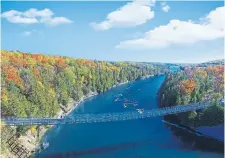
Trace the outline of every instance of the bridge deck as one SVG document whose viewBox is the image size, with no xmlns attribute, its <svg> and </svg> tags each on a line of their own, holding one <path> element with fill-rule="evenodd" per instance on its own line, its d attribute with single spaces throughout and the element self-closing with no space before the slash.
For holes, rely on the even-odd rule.
<svg viewBox="0 0 225 158">
<path fill-rule="evenodd" d="M 77 114 L 72 117 L 72 118 L 68 117 L 64 118 L 24 118 L 8 117 L 2 118 L 2 121 L 4 121 L 6 125 L 45 125 L 66 124 L 70 124 L 87 123 L 108 122 L 122 121 L 129 120 L 142 119 L 152 117 L 161 116 L 179 113 L 197 110 L 201 109 L 206 107 L 210 105 L 206 103 L 201 103 L 203 104 L 196 104 L 182 105 L 163 108 L 148 110 L 143 111 L 143 113 L 140 113 L 136 111 L 128 112 L 109 113 L 91 114 Z"/>
</svg>

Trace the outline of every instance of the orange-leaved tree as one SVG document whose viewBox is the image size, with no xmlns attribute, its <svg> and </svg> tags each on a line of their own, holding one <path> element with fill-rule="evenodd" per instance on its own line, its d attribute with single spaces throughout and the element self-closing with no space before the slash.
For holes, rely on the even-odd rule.
<svg viewBox="0 0 225 158">
<path fill-rule="evenodd" d="M 191 94 L 195 89 L 197 85 L 195 81 L 193 80 L 183 80 L 185 81 L 181 81 L 180 85 L 180 89 L 183 94 Z"/>
</svg>

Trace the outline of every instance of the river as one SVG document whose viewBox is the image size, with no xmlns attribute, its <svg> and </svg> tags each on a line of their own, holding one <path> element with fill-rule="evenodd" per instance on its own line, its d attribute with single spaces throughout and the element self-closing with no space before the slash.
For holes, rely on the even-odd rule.
<svg viewBox="0 0 225 158">
<path fill-rule="evenodd" d="M 150 118 L 143 120 L 136 120 L 116 122 L 85 124 L 77 124 L 59 125 L 49 130 L 43 138 L 42 142 L 48 142 L 49 146 L 37 155 L 36 157 L 74 158 L 76 157 L 89 158 L 191 158 L 222 158 L 224 154 L 213 152 L 203 151 L 195 148 L 178 137 L 163 121 L 163 117 L 156 117 L 154 118 Z M 158 108 L 157 101 L 157 92 L 166 77 L 162 75 L 147 79 L 128 83 L 114 88 L 106 92 L 88 99 L 80 104 L 68 117 L 71 117 L 77 113 L 94 113 L 117 112 L 131 111 L 137 109 L 153 109 Z M 124 107 L 124 102 L 132 103 Z"/>
</svg>

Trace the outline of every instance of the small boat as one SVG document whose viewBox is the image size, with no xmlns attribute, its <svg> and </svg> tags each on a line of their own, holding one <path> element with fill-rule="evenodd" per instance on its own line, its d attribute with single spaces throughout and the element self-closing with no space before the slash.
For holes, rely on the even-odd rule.
<svg viewBox="0 0 225 158">
<path fill-rule="evenodd" d="M 125 102 L 129 102 L 129 99 L 125 98 L 124 101 Z"/>
<path fill-rule="evenodd" d="M 124 95 L 121 94 L 117 94 L 116 97 L 120 97 Z"/>
<path fill-rule="evenodd" d="M 44 142 L 43 144 L 43 148 L 46 149 L 49 145 L 49 143 L 48 142 Z"/>
<path fill-rule="evenodd" d="M 117 98 L 114 100 L 115 102 L 119 101 L 119 98 Z"/>
<path fill-rule="evenodd" d="M 123 106 L 129 107 L 127 106 L 132 107 L 139 105 L 136 103 L 134 103 L 130 102 L 132 103 L 127 102 L 123 104 L 125 105 Z"/>
<path fill-rule="evenodd" d="M 134 106 L 137 106 L 139 104 L 137 103 L 133 103 Z"/>
<path fill-rule="evenodd" d="M 144 109 L 136 109 L 141 115 L 144 111 Z"/>
</svg>

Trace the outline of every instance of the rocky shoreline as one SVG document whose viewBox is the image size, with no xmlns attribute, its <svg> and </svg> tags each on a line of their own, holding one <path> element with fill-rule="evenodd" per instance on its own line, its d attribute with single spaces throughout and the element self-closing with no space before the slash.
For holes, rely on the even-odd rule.
<svg viewBox="0 0 225 158">
<path fill-rule="evenodd" d="M 32 129 L 30 129 L 24 134 L 19 136 L 18 140 L 20 143 L 22 145 L 26 147 L 29 152 L 30 150 L 30 155 L 31 157 L 35 155 L 35 153 L 39 151 L 43 148 L 43 144 L 41 144 L 41 140 L 44 135 L 47 131 L 53 127 L 54 126 L 47 125 L 49 126 L 39 126 L 38 132 L 36 131 L 35 133 L 30 130 Z M 78 101 L 71 100 L 67 107 L 60 105 L 60 110 L 56 116 L 55 117 L 59 118 L 64 117 L 70 114 L 73 110 L 77 108 L 79 104 L 87 99 L 99 94 L 96 92 L 90 92 L 88 95 L 83 97 Z M 16 156 L 12 154 L 9 150 L 6 150 L 4 154 L 2 152 L 1 156 L 6 158 L 17 158 Z"/>
<path fill-rule="evenodd" d="M 67 107 L 63 107 L 65 106 L 60 105 L 61 109 L 56 116 L 58 118 L 65 117 L 71 113 L 71 112 L 77 108 L 79 104 L 87 99 L 97 95 L 99 94 L 96 92 L 90 92 L 88 95 L 83 97 L 77 102 L 73 100 L 71 100 Z M 40 142 L 43 136 L 47 131 L 53 127 L 54 126 L 50 126 L 46 129 L 47 128 L 42 128 L 42 130 L 40 130 L 41 136 L 40 134 L 40 139 L 39 143 L 35 146 L 34 151 L 35 154 L 38 150 L 39 151 L 43 148 L 44 144 L 40 144 L 42 143 Z"/>
<path fill-rule="evenodd" d="M 18 138 L 19 142 L 29 150 L 31 154 L 30 155 L 31 157 L 35 155 L 36 153 L 40 151 L 44 148 L 44 144 L 41 144 L 41 140 L 44 135 L 47 131 L 53 127 L 54 126 L 47 125 L 43 126 L 39 126 L 38 130 L 40 131 L 38 132 L 33 133 L 30 128 L 26 133 L 22 135 Z M 86 95 L 87 96 L 82 97 L 79 101 L 75 101 L 71 99 L 67 107 L 60 105 L 60 110 L 56 116 L 54 116 L 58 118 L 65 117 L 71 113 L 71 112 L 77 108 L 79 104 L 87 99 L 97 95 L 101 93 L 95 92 L 91 92 Z M 108 90 L 131 82 L 133 81 L 126 81 L 124 82 L 115 84 L 110 88 Z M 9 151 L 5 152 L 7 153 L 2 154 L 3 157 L 17 158 Z M 141 79 L 146 79 L 153 76 L 154 75 L 147 75 L 149 76 L 145 76 Z"/>
<path fill-rule="evenodd" d="M 24 140 L 20 142 L 22 143 L 21 144 L 27 147 L 28 145 L 30 152 L 31 150 L 32 155 L 33 155 L 37 152 L 41 150 L 42 147 L 43 149 L 43 144 L 40 142 L 43 136 L 48 130 L 52 128 L 52 126 L 48 126 L 46 127 L 41 127 L 39 131 L 39 137 L 38 139 L 37 135 L 31 135 L 31 131 L 30 130 L 26 132 L 26 135 L 20 137 L 19 139 Z M 65 117 L 71 113 L 71 112 L 77 108 L 79 104 L 87 99 L 88 99 L 99 94 L 98 92 L 90 92 L 88 95 L 83 97 L 77 102 L 73 100 L 71 100 L 67 107 L 60 105 L 60 110 L 56 116 L 54 116 L 58 118 Z M 117 83 L 117 84 L 112 86 L 112 87 L 107 90 L 109 90 L 115 87 L 125 84 L 129 83 L 131 81 L 127 81 L 122 83 Z M 13 156 L 12 158 L 14 158 Z"/>
<path fill-rule="evenodd" d="M 95 92 L 91 92 L 86 96 L 84 96 L 84 97 L 79 100 L 81 101 L 76 102 L 72 100 L 71 101 L 68 105 L 67 108 L 62 106 L 61 104 L 61 109 L 57 115 L 55 116 L 59 118 L 62 117 L 64 117 L 68 115 L 77 108 L 79 104 L 87 99 L 88 99 L 101 93 Z M 116 87 L 132 82 L 133 81 L 124 81 L 126 82 L 118 83 L 114 85 L 110 88 L 107 90 L 109 90 Z M 40 149 L 40 145 L 43 145 L 39 142 L 39 144 L 35 147 L 36 151 L 39 151 L 36 149 Z M 148 76 L 144 76 L 143 79 L 145 79 L 155 76 L 153 75 L 146 75 Z M 49 129 L 53 126 L 51 126 L 46 130 L 41 132 L 42 133 L 44 133 L 41 136 L 41 137 L 46 133 L 48 129 Z"/>
</svg>

